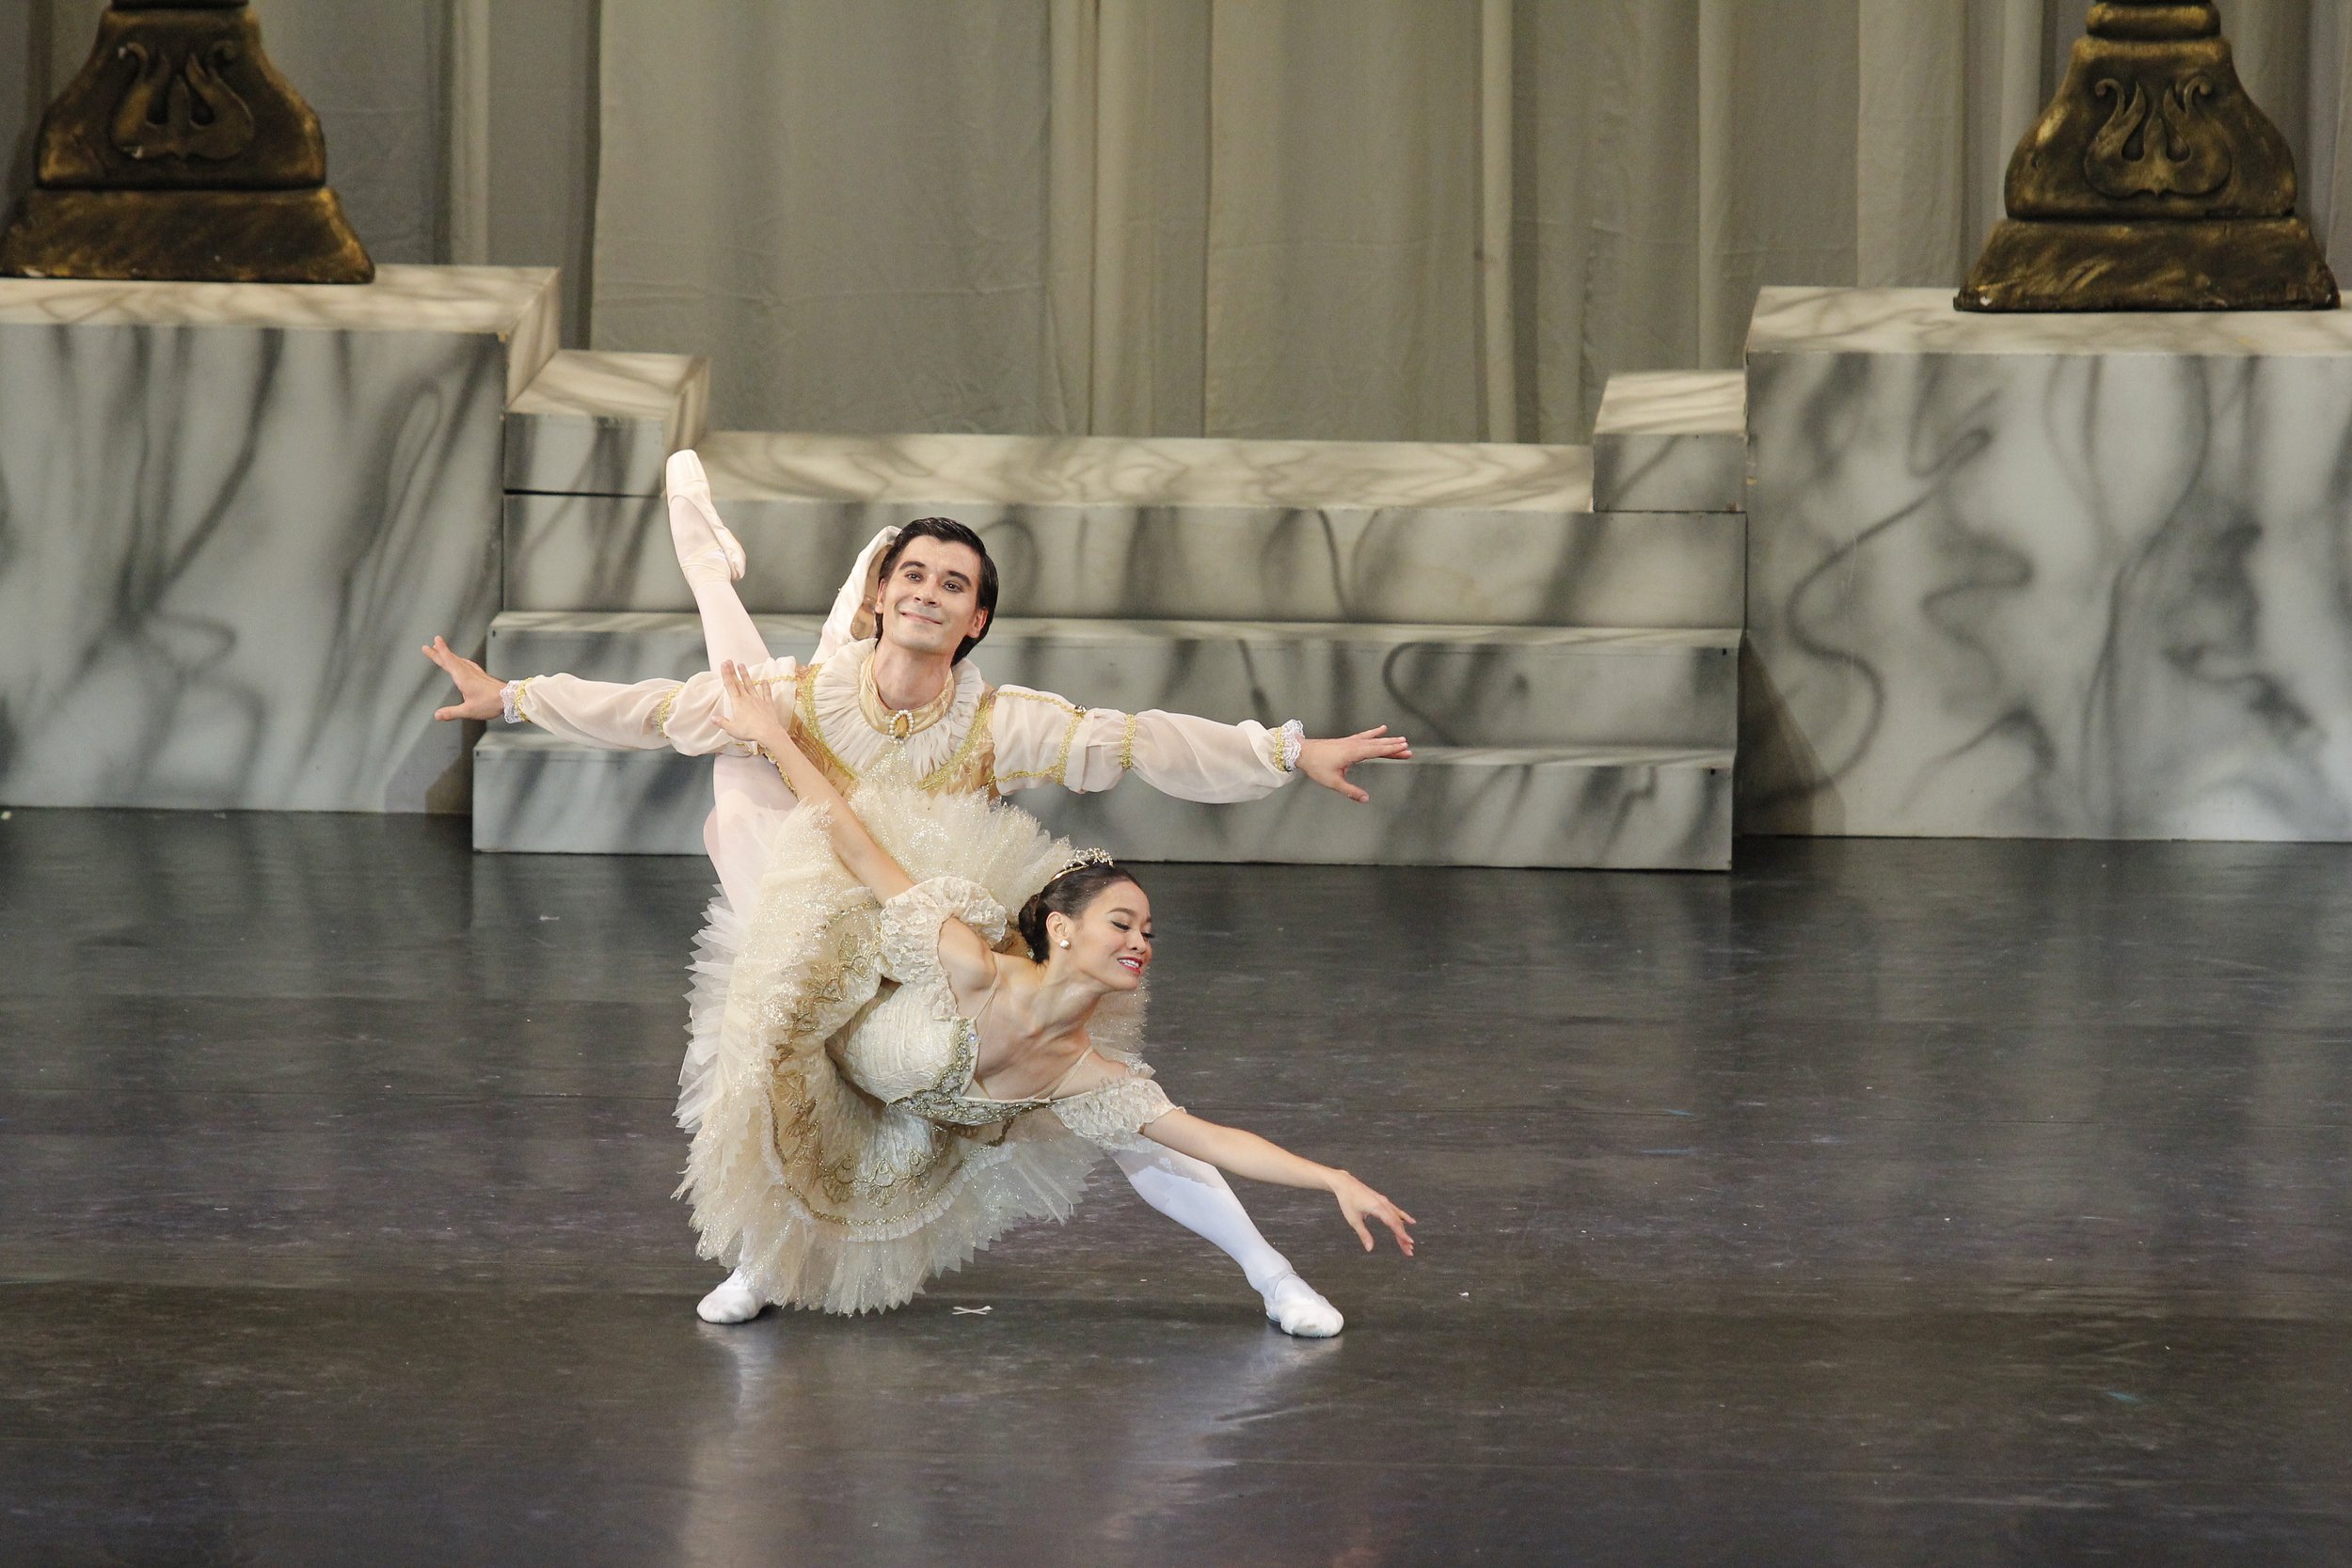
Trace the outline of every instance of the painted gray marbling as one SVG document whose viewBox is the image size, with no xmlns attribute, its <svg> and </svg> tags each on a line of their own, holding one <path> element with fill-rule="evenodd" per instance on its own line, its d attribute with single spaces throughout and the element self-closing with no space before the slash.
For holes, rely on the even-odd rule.
<svg viewBox="0 0 2352 1568">
<path fill-rule="evenodd" d="M 981 531 L 999 565 L 1007 612 L 1041 616 L 1636 627 L 1739 626 L 1743 616 L 1742 520 L 1736 515 L 1659 514 L 1597 516 L 1582 506 L 1355 508 L 1195 502 L 1146 506 L 1111 499 L 1012 504 L 943 493 L 891 502 L 773 497 L 742 476 L 732 437 L 717 436 L 702 448 L 720 509 L 751 557 L 741 594 L 755 612 L 823 612 L 861 546 L 881 527 L 931 513 L 956 516 Z M 659 499 L 515 496 L 508 506 L 508 608 L 523 610 L 690 610 Z"/>
<path fill-rule="evenodd" d="M 1135 711 L 1152 707 L 1223 719 L 1299 720 L 1312 735 L 1346 734 L 1385 723 L 1428 746 L 1649 745 L 1729 750 L 1737 740 L 1736 628 L 1716 631 L 1466 627 L 1006 618 L 995 623 L 973 658 L 991 680 L 1058 691 L 1084 705 Z M 505 678 L 557 671 L 616 682 L 691 673 L 707 664 L 699 624 L 693 616 L 660 613 L 508 613 L 492 623 L 487 664 Z M 761 617 L 761 632 L 774 652 L 805 657 L 819 629 L 817 617 Z"/>
<path fill-rule="evenodd" d="M 1024 800 L 1051 829 L 1081 842 L 1117 846 L 1119 854 L 1144 861 L 1257 862 L 1308 864 L 1418 864 L 1647 870 L 1726 870 L 1731 861 L 1732 754 L 1728 752 L 1635 747 L 1417 749 L 1411 763 L 1367 765 L 1354 776 L 1375 798 L 1367 808 L 1319 787 L 1294 785 L 1248 807 L 1198 805 L 1130 786 L 1088 796 L 1041 789 Z"/>
<path fill-rule="evenodd" d="M 730 433 L 715 438 L 705 459 L 728 470 L 731 494 L 746 499 L 817 500 L 903 507 L 951 503 L 977 509 L 1112 503 L 1136 509 L 1204 508 L 1589 512 L 1592 469 L 1587 448 L 1528 445 L 935 435 L 873 436 Z"/>
<path fill-rule="evenodd" d="M 2352 314 L 2057 317 L 1962 315 L 1940 291 L 1767 291 L 1749 342 L 1755 476 L 1748 540 L 1753 598 L 1741 729 L 1740 828 L 1770 832 L 2282 839 L 2352 839 Z"/>
<path fill-rule="evenodd" d="M 565 351 L 554 355 L 508 409 L 506 427 L 506 487 L 512 491 L 649 496 L 662 494 L 665 461 L 671 453 L 702 441 L 707 419 L 709 371 L 707 358 L 676 355 Z"/>
<path fill-rule="evenodd" d="M 1743 509 L 1746 467 L 1745 374 L 1736 372 L 1621 372 L 1609 380 L 1597 419 L 1594 436 L 1593 479 L 1595 509 L 1601 512 L 1734 512 Z"/>
<path fill-rule="evenodd" d="M 542 269 L 386 267 L 378 284 L 354 288 L 0 281 L 0 798 L 8 803 L 373 810 L 465 809 L 467 736 L 429 718 L 443 684 L 415 650 L 436 631 L 478 646 L 500 597 L 501 420 L 508 401 L 553 349 L 553 273 Z"/>
<path fill-rule="evenodd" d="M 1046 787 L 1016 797 L 1055 829 L 1140 861 L 1261 861 L 1273 863 L 1513 865 L 1634 869 L 1724 869 L 1730 855 L 1731 753 L 1676 748 L 1418 749 L 1413 764 L 1371 764 L 1358 775 L 1374 799 L 1367 808 L 1301 782 L 1267 800 L 1238 806 L 1203 806 L 1175 800 L 1135 784 L 1089 797 Z M 622 752 L 571 746 L 538 732 L 493 732 L 477 748 L 474 844 L 480 849 L 548 852 L 700 854 L 710 793 L 708 762 L 663 752 Z"/>
</svg>

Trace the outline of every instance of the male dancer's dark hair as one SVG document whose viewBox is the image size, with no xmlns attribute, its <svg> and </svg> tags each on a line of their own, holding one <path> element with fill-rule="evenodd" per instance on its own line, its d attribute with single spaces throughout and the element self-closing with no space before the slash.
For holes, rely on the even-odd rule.
<svg viewBox="0 0 2352 1568">
<path fill-rule="evenodd" d="M 993 624 L 998 594 L 998 570 L 977 531 L 954 519 L 935 516 L 915 519 L 904 525 L 882 559 L 876 578 L 877 585 L 887 580 L 906 548 L 916 538 L 931 538 L 969 547 L 980 561 L 979 579 L 976 586 L 977 603 Z M 979 632 L 961 641 L 954 658 L 960 663 L 986 635 L 989 626 L 984 624 Z"/>
</svg>

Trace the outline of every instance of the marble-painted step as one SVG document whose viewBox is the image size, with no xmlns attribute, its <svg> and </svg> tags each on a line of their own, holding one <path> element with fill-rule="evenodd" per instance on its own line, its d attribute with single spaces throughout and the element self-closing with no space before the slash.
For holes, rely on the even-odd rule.
<svg viewBox="0 0 2352 1568">
<path fill-rule="evenodd" d="M 1057 831 L 1134 860 L 1723 870 L 1730 864 L 1732 756 L 1728 751 L 1650 747 L 1422 749 L 1410 764 L 1370 764 L 1358 774 L 1374 800 L 1362 807 L 1299 779 L 1266 800 L 1210 807 L 1172 800 L 1134 782 L 1092 797 L 1044 786 L 1013 797 Z M 533 731 L 493 730 L 475 748 L 473 836 L 477 850 L 515 852 L 701 854 L 701 826 L 710 803 L 709 762 L 665 752 L 612 752 L 582 747 Z"/>
<path fill-rule="evenodd" d="M 510 491 L 652 497 L 661 494 L 664 464 L 670 453 L 703 440 L 707 431 L 710 374 L 707 357 L 662 354 L 566 351 L 554 354 L 508 408 L 505 425 L 505 487 Z"/>
<path fill-rule="evenodd" d="M 1604 513 L 1744 512 L 1746 437 L 1746 372 L 1623 372 L 1609 379 L 1596 420 L 1593 451 L 1593 491 L 1596 510 Z"/>
<path fill-rule="evenodd" d="M 715 435 L 700 446 L 720 510 L 750 553 L 742 597 L 755 612 L 823 613 L 858 551 L 878 528 L 930 514 L 955 516 L 981 532 L 999 566 L 1004 612 L 1027 616 L 1623 627 L 1717 627 L 1743 624 L 1745 534 L 1737 514 L 1669 512 L 1596 515 L 1584 449 L 1362 443 L 1071 440 L 981 436 L 869 437 Z M 690 610 L 659 498 L 513 495 L 507 502 L 506 607 L 514 610 Z"/>
<path fill-rule="evenodd" d="M 1134 622 L 1006 619 L 995 624 L 973 657 L 991 680 L 1055 691 L 1083 704 L 1133 711 L 1152 707 L 1220 718 L 1299 719 L 1312 735 L 1339 735 L 1385 723 L 1429 745 L 1521 746 L 1619 743 L 1731 748 L 1738 733 L 1737 630 L 1613 630 L 1207 622 Z M 698 621 L 683 613 L 505 612 L 491 625 L 488 667 L 508 677 L 556 672 L 612 681 L 690 675 L 707 663 Z M 763 637 L 774 652 L 806 657 L 820 626 L 817 617 L 758 617 Z"/>
</svg>

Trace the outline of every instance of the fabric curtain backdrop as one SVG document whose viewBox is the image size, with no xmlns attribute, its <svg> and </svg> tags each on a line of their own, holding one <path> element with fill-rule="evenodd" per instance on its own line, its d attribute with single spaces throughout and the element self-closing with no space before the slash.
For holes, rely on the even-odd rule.
<svg viewBox="0 0 2352 1568">
<path fill-rule="evenodd" d="M 748 428 L 1581 440 L 1612 372 L 1735 363 L 1756 288 L 1764 282 L 1956 285 L 1999 210 L 2002 169 L 2081 31 L 2088 0 L 255 0 L 273 54 L 323 116 L 334 183 L 377 258 L 563 265 L 570 341 L 712 355 L 721 422 Z M 2295 145 L 2308 214 L 2352 278 L 2352 98 L 2344 94 L 2352 0 L 2222 0 L 2246 82 Z M 103 0 L 15 0 L 0 42 L 20 44 L 21 73 L 0 82 L 0 138 L 22 185 L 33 118 L 87 55 Z"/>
<path fill-rule="evenodd" d="M 1769 283 L 1957 285 L 2000 210 L 2002 171 L 2083 29 L 2085 0 L 602 0 L 602 146 L 593 293 L 599 347 L 711 351 L 720 420 L 738 428 L 1582 441 L 1608 375 L 1619 370 L 1735 365 L 1756 288 Z M 2352 35 L 2345 0 L 2230 0 L 2223 9 L 2249 87 L 2296 144 L 2306 201 L 2340 266 L 2352 260 L 2352 104 L 2339 92 Z"/>
</svg>

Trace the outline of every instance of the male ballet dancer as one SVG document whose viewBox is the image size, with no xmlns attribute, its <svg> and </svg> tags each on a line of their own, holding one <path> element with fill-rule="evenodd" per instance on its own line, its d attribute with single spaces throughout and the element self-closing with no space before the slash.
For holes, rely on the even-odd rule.
<svg viewBox="0 0 2352 1568">
<path fill-rule="evenodd" d="M 964 657 L 986 634 L 997 600 L 996 570 L 977 534 L 951 519 L 929 518 L 881 532 L 861 553 L 806 665 L 771 657 L 732 586 L 744 571 L 743 549 L 719 518 L 699 459 L 688 451 L 669 459 L 666 488 L 674 546 L 701 613 L 710 668 L 682 682 L 658 679 L 623 686 L 556 674 L 501 681 L 437 639 L 423 652 L 453 679 L 461 700 L 435 718 L 529 721 L 577 743 L 714 756 L 715 802 L 704 834 L 728 908 L 745 919 L 756 905 L 759 825 L 795 804 L 776 769 L 727 736 L 714 721 L 724 694 L 714 670 L 728 659 L 747 666 L 785 709 L 797 742 L 847 789 L 895 743 L 926 788 L 998 793 L 1052 782 L 1083 793 L 1112 787 L 1130 771 L 1177 798 L 1216 803 L 1261 799 L 1299 774 L 1361 803 L 1369 797 L 1346 776 L 1362 760 L 1410 757 L 1408 742 L 1379 728 L 1342 739 L 1306 739 L 1300 725 L 1224 724 L 1183 715 L 1082 708 L 1053 693 L 988 684 Z M 1260 1234 L 1217 1169 L 1169 1149 L 1114 1156 L 1136 1192 L 1152 1206 L 1219 1246 L 1240 1265 L 1278 1328 L 1306 1338 L 1338 1334 L 1344 1320 Z M 746 1322 L 765 1306 L 737 1273 L 698 1304 L 706 1322 Z M 700 1118 L 691 1058 L 678 1119 L 691 1130 Z"/>
</svg>

